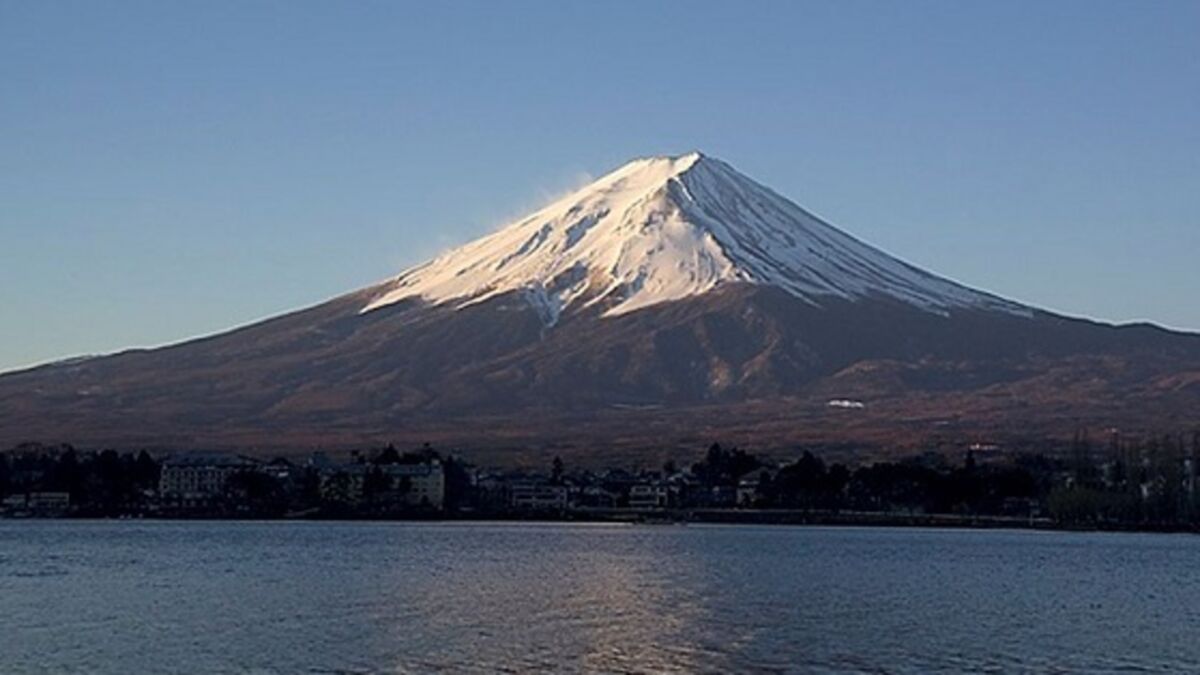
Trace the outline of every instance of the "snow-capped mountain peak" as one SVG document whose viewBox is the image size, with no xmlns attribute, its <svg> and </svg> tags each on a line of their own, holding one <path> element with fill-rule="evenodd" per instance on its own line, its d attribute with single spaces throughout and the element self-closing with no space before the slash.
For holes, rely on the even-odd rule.
<svg viewBox="0 0 1200 675">
<path fill-rule="evenodd" d="M 511 291 L 522 292 L 550 325 L 566 308 L 598 305 L 610 316 L 700 294 L 732 282 L 774 285 L 816 306 L 831 296 L 853 300 L 873 296 L 890 297 L 940 314 L 967 308 L 1030 314 L 1027 308 L 919 270 L 843 233 L 720 161 L 695 152 L 683 156 L 636 159 L 577 191 L 492 234 L 455 249 L 381 284 L 363 313 L 417 296 L 432 304 L 468 305 Z"/>
</svg>

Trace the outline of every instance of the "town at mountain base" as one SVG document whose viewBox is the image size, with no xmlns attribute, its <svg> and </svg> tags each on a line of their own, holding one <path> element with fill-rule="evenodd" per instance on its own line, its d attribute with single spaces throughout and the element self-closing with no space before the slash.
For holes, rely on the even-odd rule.
<svg viewBox="0 0 1200 675">
<path fill-rule="evenodd" d="M 1200 421 L 1200 336 L 1143 325 L 1115 326 L 1073 319 L 1014 303 L 927 273 L 861 243 L 716 160 L 693 154 L 636 161 L 510 226 L 379 284 L 323 304 L 218 335 L 163 348 L 64 362 L 0 376 L 0 444 L 35 440 L 159 448 L 332 449 L 386 441 L 446 444 L 517 461 L 526 456 L 636 456 L 722 437 L 768 451 L 807 442 L 889 447 L 1069 436 L 1081 427 L 1185 431 Z"/>
<path fill-rule="evenodd" d="M 320 451 L 306 456 L 249 457 L 225 453 L 182 452 L 159 458 L 147 452 L 87 451 L 64 445 L 25 444 L 0 452 L 0 517 L 245 519 L 550 520 L 665 524 L 690 522 L 1002 528 L 1050 528 L 1200 532 L 1200 430 L 1189 436 L 1158 436 L 1132 441 L 1114 432 L 1097 444 L 1083 431 L 1061 446 L 1043 441 L 1018 453 L 1000 454 L 982 443 L 968 447 L 960 458 L 930 451 L 893 460 L 862 458 L 830 463 L 808 450 L 777 460 L 714 443 L 693 461 L 668 459 L 655 466 L 572 467 L 557 456 L 541 467 L 480 467 L 427 446 L 402 453 L 394 446 L 353 451 L 336 458 Z"/>
</svg>

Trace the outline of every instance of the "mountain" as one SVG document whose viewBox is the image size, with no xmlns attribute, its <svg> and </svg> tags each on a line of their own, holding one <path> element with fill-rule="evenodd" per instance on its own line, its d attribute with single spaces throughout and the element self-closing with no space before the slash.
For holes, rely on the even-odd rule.
<svg viewBox="0 0 1200 675">
<path fill-rule="evenodd" d="M 842 232 L 717 159 L 694 154 L 636 160 L 515 223 L 383 282 L 313 307 L 222 334 L 163 348 L 59 363 L 0 376 L 0 441 L 37 439 L 179 447 L 218 446 L 293 448 L 429 440 L 508 453 L 540 447 L 583 454 L 703 445 L 716 437 L 773 448 L 808 440 L 891 443 L 1071 434 L 1079 426 L 1174 429 L 1193 424 L 1200 409 L 1200 337 L 1144 325 L 1114 326 L 1064 317 L 981 292 L 906 264 Z"/>
<path fill-rule="evenodd" d="M 827 298 L 859 299 L 881 295 L 943 314 L 953 309 L 991 309 L 1030 316 L 1031 312 L 1021 306 L 964 287 L 905 264 L 846 235 L 720 161 L 695 153 L 677 157 L 638 159 L 505 229 L 401 274 L 364 308 L 366 312 L 412 297 L 461 306 L 511 292 L 523 292 L 551 326 L 566 308 L 600 305 L 606 318 L 700 294 L 737 282 L 777 287 L 817 307 Z"/>
</svg>

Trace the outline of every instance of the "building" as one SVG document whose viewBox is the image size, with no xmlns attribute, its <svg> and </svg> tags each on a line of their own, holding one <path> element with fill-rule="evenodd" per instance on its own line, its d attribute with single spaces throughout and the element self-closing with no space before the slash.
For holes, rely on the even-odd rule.
<svg viewBox="0 0 1200 675">
<path fill-rule="evenodd" d="M 588 485 L 570 489 L 570 503 L 571 507 L 610 509 L 616 507 L 618 501 L 617 496 L 602 487 L 593 485 Z"/>
<path fill-rule="evenodd" d="M 736 489 L 736 506 L 744 508 L 759 506 L 762 499 L 767 496 L 765 492 L 778 473 L 777 469 L 765 468 L 748 473 L 739 480 Z"/>
<path fill-rule="evenodd" d="M 438 459 L 418 464 L 400 464 L 382 465 L 383 469 L 400 491 L 406 504 L 413 506 L 421 506 L 442 509 L 445 503 L 445 476 L 443 464 Z"/>
<path fill-rule="evenodd" d="M 628 506 L 633 509 L 664 509 L 670 505 L 670 492 L 667 486 L 658 482 L 637 484 L 631 487 L 629 493 Z"/>
<path fill-rule="evenodd" d="M 64 513 L 71 507 L 70 494 L 67 492 L 56 492 L 30 492 L 27 498 L 27 505 L 30 510 L 39 513 Z"/>
<path fill-rule="evenodd" d="M 297 480 L 303 475 L 304 467 L 296 465 L 284 458 L 275 458 L 258 466 L 257 471 L 282 483 L 286 483 Z"/>
<path fill-rule="evenodd" d="M 248 458 L 218 453 L 191 453 L 168 458 L 162 462 L 159 489 L 160 494 L 164 501 L 176 506 L 185 507 L 203 506 L 224 495 L 230 478 L 237 473 L 257 470 L 260 464 Z"/>
<path fill-rule="evenodd" d="M 568 505 L 568 488 L 563 485 L 555 485 L 543 482 L 531 480 L 527 480 L 514 483 L 509 486 L 509 504 L 512 508 L 520 510 L 565 510 Z"/>
<path fill-rule="evenodd" d="M 339 465 L 326 463 L 318 468 L 321 474 L 321 494 L 326 499 L 340 502 L 357 503 L 369 499 L 374 503 L 441 509 L 445 506 L 445 474 L 443 464 L 437 459 L 419 463 L 368 464 L 358 463 Z M 385 478 L 383 487 L 368 495 L 369 475 L 377 471 Z"/>
<path fill-rule="evenodd" d="M 735 486 L 718 485 L 702 489 L 697 489 L 689 495 L 689 504 L 699 508 L 731 508 L 737 506 L 738 490 Z"/>
<path fill-rule="evenodd" d="M 68 512 L 71 505 L 70 494 L 66 492 L 50 492 L 41 491 L 12 495 L 3 500 L 2 505 L 3 510 L 11 513 L 38 516 L 59 516 Z"/>
<path fill-rule="evenodd" d="M 760 496 L 760 491 L 761 481 L 757 473 L 743 478 L 739 481 L 737 487 L 736 502 L 737 506 L 745 508 L 755 506 Z"/>
<path fill-rule="evenodd" d="M 496 511 L 505 509 L 510 505 L 508 483 L 504 475 L 491 472 L 476 471 L 472 482 L 475 494 L 475 501 L 479 508 L 486 511 Z"/>
</svg>

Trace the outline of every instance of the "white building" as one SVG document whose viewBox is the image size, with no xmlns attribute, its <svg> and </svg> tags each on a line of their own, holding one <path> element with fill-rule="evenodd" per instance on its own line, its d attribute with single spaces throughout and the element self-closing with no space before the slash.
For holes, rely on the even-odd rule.
<svg viewBox="0 0 1200 675">
<path fill-rule="evenodd" d="M 407 504 L 417 506 L 426 506 L 442 510 L 445 500 L 445 475 L 442 463 L 436 459 L 427 463 L 417 464 L 392 464 L 383 466 L 385 473 L 390 476 L 395 484 L 407 483 L 408 490 L 401 490 Z"/>
<path fill-rule="evenodd" d="M 259 464 L 249 458 L 213 453 L 192 453 L 168 458 L 162 462 L 159 488 L 160 494 L 165 500 L 181 506 L 201 506 L 224 494 L 229 478 L 240 472 L 256 470 Z"/>
<path fill-rule="evenodd" d="M 12 495 L 0 502 L 0 510 L 11 511 L 15 513 L 21 513 L 39 515 L 59 515 L 64 514 L 69 510 L 71 505 L 69 492 L 53 492 L 39 491 Z"/>
<path fill-rule="evenodd" d="M 512 508 L 526 510 L 562 510 L 568 507 L 568 487 L 561 485 L 553 485 L 536 481 L 520 481 L 511 485 L 509 489 L 509 503 Z"/>
<path fill-rule="evenodd" d="M 759 496 L 759 492 L 760 482 L 757 476 L 743 478 L 739 481 L 737 487 L 737 495 L 736 502 L 738 507 L 750 507 L 754 505 Z"/>
<path fill-rule="evenodd" d="M 27 500 L 28 508 L 36 512 L 66 512 L 70 507 L 70 494 L 67 492 L 57 492 L 33 492 L 28 495 Z"/>
<path fill-rule="evenodd" d="M 369 472 L 378 470 L 388 478 L 389 488 L 372 497 L 400 503 L 410 506 L 428 507 L 440 510 L 445 506 L 445 473 L 442 463 L 438 459 L 416 464 L 402 463 L 374 465 L 366 464 L 328 465 L 322 467 L 322 494 L 328 499 L 356 502 L 366 498 L 365 489 Z"/>
<path fill-rule="evenodd" d="M 629 493 L 629 507 L 635 509 L 662 509 L 668 507 L 670 503 L 670 493 L 667 486 L 659 483 L 645 483 L 632 486 Z"/>
</svg>

